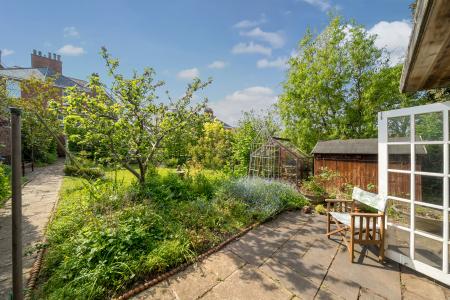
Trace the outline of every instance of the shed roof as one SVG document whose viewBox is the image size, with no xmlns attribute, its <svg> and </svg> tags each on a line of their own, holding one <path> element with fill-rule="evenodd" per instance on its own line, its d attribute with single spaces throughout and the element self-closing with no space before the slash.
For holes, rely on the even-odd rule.
<svg viewBox="0 0 450 300">
<path fill-rule="evenodd" d="M 312 154 L 369 154 L 378 155 L 378 138 L 372 138 L 370 139 L 357 139 L 339 140 L 319 141 L 312 150 Z M 389 150 L 389 154 L 410 154 L 409 149 L 403 145 L 393 145 Z M 426 146 L 424 145 L 416 149 L 417 154 L 427 154 Z"/>
<path fill-rule="evenodd" d="M 313 154 L 378 154 L 378 141 L 375 137 L 370 139 L 359 139 L 339 140 L 319 141 L 315 146 L 312 151 Z"/>
</svg>

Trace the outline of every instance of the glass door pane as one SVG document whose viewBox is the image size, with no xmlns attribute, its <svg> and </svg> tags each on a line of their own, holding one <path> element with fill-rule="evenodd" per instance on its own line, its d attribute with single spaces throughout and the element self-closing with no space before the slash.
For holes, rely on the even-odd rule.
<svg viewBox="0 0 450 300">
<path fill-rule="evenodd" d="M 442 251 L 443 247 L 442 246 L 442 242 L 422 236 L 418 234 L 415 234 L 415 259 L 428 265 L 434 267 L 438 269 L 442 269 L 442 264 L 443 258 Z"/>
</svg>

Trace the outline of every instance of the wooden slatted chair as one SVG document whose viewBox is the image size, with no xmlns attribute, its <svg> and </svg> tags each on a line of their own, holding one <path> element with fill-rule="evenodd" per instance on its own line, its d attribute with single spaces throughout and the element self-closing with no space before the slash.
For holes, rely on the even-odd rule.
<svg viewBox="0 0 450 300">
<path fill-rule="evenodd" d="M 327 199 L 327 235 L 329 239 L 332 234 L 340 234 L 349 251 L 351 262 L 354 260 L 354 244 L 367 245 L 375 245 L 379 247 L 379 260 L 381 263 L 384 259 L 385 208 L 386 206 L 387 198 L 380 195 L 374 194 L 355 187 L 352 194 L 352 200 L 347 200 Z M 377 213 L 363 213 L 356 210 L 356 202 L 362 203 L 379 211 Z M 337 229 L 331 230 L 333 223 Z M 351 233 L 349 239 L 347 237 L 347 232 Z"/>
</svg>

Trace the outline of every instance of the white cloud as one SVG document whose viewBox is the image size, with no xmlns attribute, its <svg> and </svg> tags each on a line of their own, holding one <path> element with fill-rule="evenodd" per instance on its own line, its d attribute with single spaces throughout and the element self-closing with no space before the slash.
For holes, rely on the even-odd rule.
<svg viewBox="0 0 450 300">
<path fill-rule="evenodd" d="M 251 43 L 241 43 L 237 44 L 232 48 L 231 52 L 234 54 L 244 54 L 257 53 L 265 55 L 270 56 L 272 52 L 272 49 L 253 42 L 249 42 Z"/>
<path fill-rule="evenodd" d="M 257 111 L 267 109 L 277 101 L 277 97 L 271 88 L 259 86 L 254 86 L 242 90 L 238 90 L 229 95 L 225 96 L 225 98 L 216 102 L 210 102 L 209 106 L 214 110 L 214 114 L 221 120 L 232 125 L 237 125 L 238 121 L 241 117 L 243 112 L 253 110 Z"/>
<path fill-rule="evenodd" d="M 272 68 L 287 69 L 288 65 L 287 66 L 288 58 L 286 57 L 279 57 L 273 60 L 269 60 L 265 58 L 257 61 L 257 67 L 260 68 Z"/>
<path fill-rule="evenodd" d="M 4 49 L 1 50 L 1 52 L 2 56 L 8 56 L 13 54 L 16 52 L 13 50 L 4 48 Z"/>
<path fill-rule="evenodd" d="M 328 0 L 302 0 L 302 1 L 314 6 L 318 8 L 323 11 L 326 11 L 333 7 L 332 6 Z"/>
<path fill-rule="evenodd" d="M 68 45 L 65 45 L 58 50 L 56 51 L 60 54 L 70 56 L 78 56 L 82 55 L 86 53 L 84 49 L 81 47 L 74 46 L 70 44 L 66 44 Z"/>
<path fill-rule="evenodd" d="M 411 25 L 408 21 L 404 20 L 402 21 L 392 21 L 394 22 L 380 21 L 367 31 L 370 32 L 368 33 L 377 35 L 375 42 L 375 45 L 380 48 L 385 47 L 388 52 L 390 52 L 391 62 L 392 66 L 403 61 L 405 56 L 409 41 L 409 39 L 412 29 Z"/>
<path fill-rule="evenodd" d="M 208 65 L 208 68 L 215 69 L 221 69 L 225 68 L 226 64 L 226 62 L 219 60 L 217 60 Z"/>
<path fill-rule="evenodd" d="M 177 73 L 177 77 L 181 79 L 193 79 L 197 77 L 199 77 L 199 70 L 196 68 L 193 68 L 189 69 L 181 70 L 181 71 Z"/>
<path fill-rule="evenodd" d="M 285 39 L 282 33 L 278 32 L 266 32 L 262 30 L 258 27 L 255 28 L 249 31 L 244 32 L 240 32 L 240 35 L 245 36 L 252 37 L 269 43 L 272 47 L 276 48 L 280 48 L 284 46 L 285 42 Z"/>
<path fill-rule="evenodd" d="M 77 27 L 71 26 L 67 26 L 69 27 L 65 27 L 63 30 L 64 37 L 73 37 L 77 38 L 81 36 L 80 35 L 76 28 Z"/>
<path fill-rule="evenodd" d="M 258 20 L 243 20 L 235 24 L 234 25 L 233 27 L 241 29 L 245 28 L 249 28 L 257 26 L 262 24 L 266 22 L 267 21 L 265 16 L 266 15 L 262 14 L 260 19 Z"/>
</svg>

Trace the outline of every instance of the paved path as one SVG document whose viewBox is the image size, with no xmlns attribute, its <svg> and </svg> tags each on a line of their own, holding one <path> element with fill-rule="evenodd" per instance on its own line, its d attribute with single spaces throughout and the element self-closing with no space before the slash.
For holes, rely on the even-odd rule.
<svg viewBox="0 0 450 300">
<path fill-rule="evenodd" d="M 450 299 L 449 289 L 434 283 L 409 269 L 389 261 L 382 265 L 378 263 L 374 254 L 366 250 L 361 253 L 361 247 L 356 255 L 357 263 L 351 264 L 346 250 L 338 240 L 328 240 L 325 236 L 325 218 L 321 216 L 304 215 L 298 212 L 287 212 L 271 222 L 258 227 L 202 262 L 137 295 L 134 299 L 159 300 L 171 299 L 182 300 L 192 299 L 213 300 L 241 300 L 254 299 L 262 300 L 337 299 Z"/>
<path fill-rule="evenodd" d="M 28 176 L 31 181 L 25 185 L 22 191 L 23 195 L 22 199 L 23 203 L 22 209 L 23 217 L 23 242 L 24 252 L 32 245 L 42 240 L 45 227 L 47 223 L 52 210 L 57 199 L 63 176 L 63 161 L 58 161 L 57 163 L 46 167 L 38 168 Z M 12 269 L 11 242 L 11 200 L 9 200 L 2 209 L 0 207 L 0 300 L 5 300 L 12 286 L 12 279 L 11 275 Z M 26 285 L 29 273 L 35 258 L 37 254 L 25 256 L 23 261 L 24 271 L 24 285 Z"/>
</svg>

